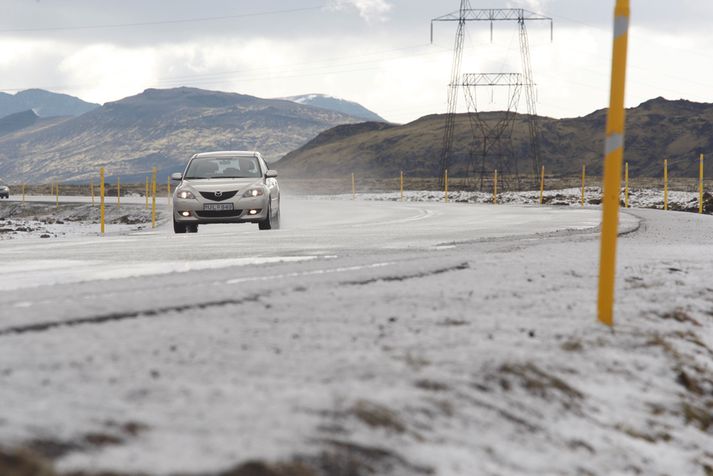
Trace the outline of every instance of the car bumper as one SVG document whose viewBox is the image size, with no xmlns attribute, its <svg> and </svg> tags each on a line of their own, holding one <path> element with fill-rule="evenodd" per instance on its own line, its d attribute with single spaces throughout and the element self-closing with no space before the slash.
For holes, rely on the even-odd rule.
<svg viewBox="0 0 713 476">
<path fill-rule="evenodd" d="M 174 197 L 173 202 L 173 212 L 174 218 L 177 223 L 191 224 L 216 223 L 256 223 L 262 221 L 267 217 L 268 209 L 268 200 L 266 197 L 252 198 L 238 198 L 221 202 L 217 202 L 192 199 L 183 199 Z M 212 205 L 215 204 L 233 204 L 233 210 L 221 211 L 206 210 L 204 205 Z"/>
</svg>

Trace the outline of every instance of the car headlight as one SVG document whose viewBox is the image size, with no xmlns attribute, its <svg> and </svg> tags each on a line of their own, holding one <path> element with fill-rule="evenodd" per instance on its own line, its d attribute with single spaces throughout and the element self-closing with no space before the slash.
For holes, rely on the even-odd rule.
<svg viewBox="0 0 713 476">
<path fill-rule="evenodd" d="M 244 198 L 249 198 L 256 197 L 264 195 L 264 189 L 260 187 L 254 187 L 249 189 L 241 196 Z"/>
<path fill-rule="evenodd" d="M 183 199 L 195 199 L 195 197 L 193 193 L 189 191 L 183 190 L 177 192 L 177 197 Z"/>
</svg>

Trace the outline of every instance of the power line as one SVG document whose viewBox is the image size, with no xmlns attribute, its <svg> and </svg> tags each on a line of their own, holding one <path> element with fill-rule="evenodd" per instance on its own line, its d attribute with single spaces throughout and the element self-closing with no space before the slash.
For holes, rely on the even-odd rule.
<svg viewBox="0 0 713 476">
<path fill-rule="evenodd" d="M 0 29 L 0 33 L 38 32 L 59 31 L 89 30 L 98 29 L 112 29 L 119 28 L 164 25 L 206 22 L 235 19 L 249 18 L 256 17 L 319 10 L 324 8 L 326 4 L 316 6 L 278 10 L 241 14 L 210 17 L 204 17 L 184 19 L 179 19 L 144 22 L 125 23 L 115 24 L 85 25 L 69 27 L 62 26 L 37 28 L 12 28 Z"/>
</svg>

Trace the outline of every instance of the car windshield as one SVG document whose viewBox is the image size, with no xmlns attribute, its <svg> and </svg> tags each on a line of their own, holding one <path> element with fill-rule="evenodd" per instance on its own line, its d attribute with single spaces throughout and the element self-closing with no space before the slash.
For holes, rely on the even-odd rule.
<svg viewBox="0 0 713 476">
<path fill-rule="evenodd" d="M 194 158 L 189 165 L 185 175 L 186 179 L 234 178 L 257 178 L 261 177 L 261 173 L 257 157 L 222 157 L 218 158 L 212 157 L 210 158 Z"/>
</svg>

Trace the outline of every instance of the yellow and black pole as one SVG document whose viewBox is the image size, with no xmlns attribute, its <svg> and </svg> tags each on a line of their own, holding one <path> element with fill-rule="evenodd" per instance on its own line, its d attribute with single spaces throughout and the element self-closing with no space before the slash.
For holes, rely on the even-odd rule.
<svg viewBox="0 0 713 476">
<path fill-rule="evenodd" d="M 400 201 L 404 202 L 404 178 L 403 171 L 401 171 L 400 174 Z"/>
<path fill-rule="evenodd" d="M 497 182 L 498 178 L 497 169 L 495 169 L 494 172 L 493 192 L 493 204 L 497 204 Z"/>
<path fill-rule="evenodd" d="M 448 194 L 448 171 L 449 170 L 445 169 L 444 176 L 444 197 L 445 203 L 448 203 L 449 199 Z"/>
<path fill-rule="evenodd" d="M 699 163 L 699 214 L 702 214 L 704 206 L 703 203 L 704 188 L 703 184 L 704 174 L 704 154 L 700 154 Z"/>
<path fill-rule="evenodd" d="M 598 318 L 600 322 L 611 327 L 614 323 L 614 300 L 616 261 L 621 174 L 624 151 L 624 137 L 625 115 L 624 105 L 629 25 L 630 17 L 630 0 L 617 0 L 615 5 L 610 104 L 607 116 L 602 208 L 603 212 L 601 238 L 598 304 Z"/>
<path fill-rule="evenodd" d="M 153 167 L 152 170 L 152 224 L 152 228 L 156 228 L 156 177 L 157 171 L 156 167 Z"/>
<path fill-rule="evenodd" d="M 668 194 L 669 196 L 668 189 L 668 162 L 666 158 L 664 161 L 664 210 L 668 210 Z"/>
<path fill-rule="evenodd" d="M 100 170 L 100 229 L 102 236 L 105 232 L 105 204 L 104 199 L 105 193 L 104 176 L 105 172 L 103 166 Z"/>
<path fill-rule="evenodd" d="M 586 164 L 583 164 L 582 169 L 582 176 L 581 197 L 581 206 L 584 207 L 585 203 L 585 194 L 586 174 Z"/>
<path fill-rule="evenodd" d="M 629 166 L 627 161 L 625 164 L 625 208 L 629 208 Z"/>
</svg>

